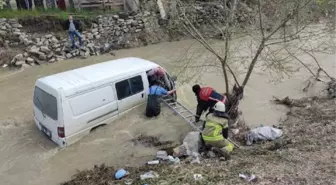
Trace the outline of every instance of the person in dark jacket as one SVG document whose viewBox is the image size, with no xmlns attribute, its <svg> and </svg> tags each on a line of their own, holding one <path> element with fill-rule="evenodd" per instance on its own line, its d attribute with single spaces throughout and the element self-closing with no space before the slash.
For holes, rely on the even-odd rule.
<svg viewBox="0 0 336 185">
<path fill-rule="evenodd" d="M 83 45 L 82 38 L 82 37 L 79 31 L 81 30 L 80 23 L 77 21 L 72 19 L 74 18 L 70 15 L 68 20 L 64 23 L 64 29 L 68 31 L 69 35 L 70 38 L 72 43 L 72 47 L 73 49 L 77 48 L 77 47 L 75 43 L 75 37 L 77 37 L 79 41 L 80 47 Z"/>
<path fill-rule="evenodd" d="M 195 94 L 197 98 L 197 108 L 196 112 L 195 121 L 198 122 L 203 112 L 207 111 L 208 109 L 210 113 L 217 102 L 222 102 L 225 104 L 227 103 L 227 99 L 225 95 L 222 95 L 215 91 L 213 88 L 209 87 L 205 87 L 201 88 L 200 85 L 197 84 L 193 86 L 192 89 Z"/>
</svg>

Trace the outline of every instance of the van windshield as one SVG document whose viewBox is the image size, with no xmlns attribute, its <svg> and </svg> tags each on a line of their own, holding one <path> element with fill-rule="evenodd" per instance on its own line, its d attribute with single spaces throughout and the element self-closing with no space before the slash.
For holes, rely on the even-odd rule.
<svg viewBox="0 0 336 185">
<path fill-rule="evenodd" d="M 38 87 L 35 87 L 33 100 L 34 104 L 42 113 L 43 114 L 49 117 L 54 120 L 57 120 L 58 118 L 57 105 L 57 101 L 55 97 L 47 93 Z"/>
</svg>

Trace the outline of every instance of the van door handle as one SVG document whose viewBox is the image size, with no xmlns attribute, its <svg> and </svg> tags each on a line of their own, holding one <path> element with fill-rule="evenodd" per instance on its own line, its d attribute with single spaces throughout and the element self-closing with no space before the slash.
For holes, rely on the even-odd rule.
<svg viewBox="0 0 336 185">
<path fill-rule="evenodd" d="M 142 93 L 141 95 L 142 99 L 144 97 L 144 93 Z"/>
</svg>

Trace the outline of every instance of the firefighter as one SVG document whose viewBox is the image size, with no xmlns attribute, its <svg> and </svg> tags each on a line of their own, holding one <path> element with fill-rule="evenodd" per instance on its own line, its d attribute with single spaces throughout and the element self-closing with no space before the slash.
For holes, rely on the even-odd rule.
<svg viewBox="0 0 336 185">
<path fill-rule="evenodd" d="M 196 95 L 198 104 L 197 105 L 197 109 L 195 119 L 196 122 L 198 122 L 203 112 L 207 111 L 208 109 L 210 112 L 217 102 L 223 102 L 225 105 L 227 102 L 227 97 L 224 95 L 222 95 L 215 91 L 213 88 L 209 87 L 205 87 L 201 88 L 200 85 L 197 84 L 193 86 L 192 89 L 195 94 Z"/>
<path fill-rule="evenodd" d="M 209 147 L 209 146 L 212 147 L 212 150 L 220 154 L 226 158 L 227 159 L 231 158 L 230 157 L 229 153 L 233 151 L 234 146 L 231 142 L 227 141 L 229 128 L 228 127 L 228 117 L 226 113 L 225 112 L 225 105 L 224 103 L 219 101 L 215 105 L 211 113 L 206 116 L 206 119 L 203 126 L 203 130 L 201 134 L 204 144 Z"/>
</svg>

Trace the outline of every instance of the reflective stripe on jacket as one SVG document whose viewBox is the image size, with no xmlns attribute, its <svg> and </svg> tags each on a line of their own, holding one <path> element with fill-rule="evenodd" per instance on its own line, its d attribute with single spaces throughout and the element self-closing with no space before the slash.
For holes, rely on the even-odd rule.
<svg viewBox="0 0 336 185">
<path fill-rule="evenodd" d="M 228 120 L 224 118 L 217 117 L 212 114 L 211 114 L 207 116 L 206 122 L 204 128 L 204 129 L 202 132 L 202 137 L 204 141 L 215 141 L 224 140 L 224 138 L 222 134 L 222 130 L 228 126 Z"/>
</svg>

